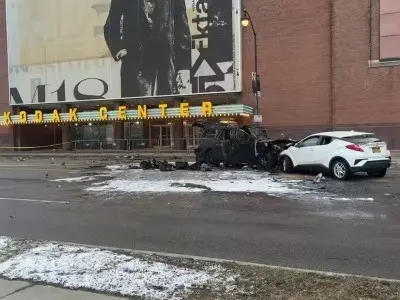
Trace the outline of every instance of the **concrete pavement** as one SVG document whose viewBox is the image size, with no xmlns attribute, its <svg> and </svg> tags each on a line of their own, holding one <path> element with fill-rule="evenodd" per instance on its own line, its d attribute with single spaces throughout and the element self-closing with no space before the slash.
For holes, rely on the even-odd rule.
<svg viewBox="0 0 400 300">
<path fill-rule="evenodd" d="M 12 281 L 4 280 L 0 279 L 0 299 L 3 300 L 68 300 L 72 299 L 77 300 L 121 300 L 125 298 L 116 297 L 98 294 L 87 292 L 78 291 L 74 291 L 58 288 L 47 286 L 38 285 L 20 281 Z"/>
</svg>

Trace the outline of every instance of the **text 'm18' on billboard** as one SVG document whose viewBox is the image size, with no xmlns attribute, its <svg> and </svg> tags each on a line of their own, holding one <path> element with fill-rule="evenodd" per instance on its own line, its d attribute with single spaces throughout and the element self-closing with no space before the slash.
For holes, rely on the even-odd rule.
<svg viewBox="0 0 400 300">
<path fill-rule="evenodd" d="M 241 92 L 241 55 L 240 0 L 6 0 L 10 96 L 10 105 L 23 105 L 132 98 L 234 92 Z"/>
</svg>

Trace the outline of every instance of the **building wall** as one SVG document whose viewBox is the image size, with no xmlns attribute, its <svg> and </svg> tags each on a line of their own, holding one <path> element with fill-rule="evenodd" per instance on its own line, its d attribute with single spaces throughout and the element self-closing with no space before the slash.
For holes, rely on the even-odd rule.
<svg viewBox="0 0 400 300">
<path fill-rule="evenodd" d="M 382 138 L 388 140 L 392 148 L 400 149 L 400 137 L 397 133 L 400 129 L 400 67 L 395 63 L 390 66 L 376 62 L 380 57 L 380 0 L 315 0 L 301 1 L 263 0 L 243 0 L 245 6 L 251 15 L 257 32 L 258 44 L 258 63 L 262 92 L 259 104 L 264 123 L 271 135 L 285 134 L 295 138 L 299 138 L 311 132 L 333 129 L 357 129 L 377 132 Z M 5 19 L 5 0 L 0 0 L 0 112 L 9 110 L 8 101 L 6 32 Z M 251 89 L 251 73 L 254 69 L 254 48 L 251 27 L 243 30 L 243 101 L 248 104 L 255 105 Z M 0 146 L 12 145 L 13 129 L 0 126 Z"/>
<path fill-rule="evenodd" d="M 296 137 L 302 136 L 306 132 L 323 127 L 329 128 L 331 121 L 331 47 L 330 43 L 331 21 L 331 8 L 329 0 L 290 1 L 275 0 L 247 0 L 243 3 L 251 15 L 257 33 L 258 43 L 258 55 L 262 94 L 260 100 L 260 112 L 263 116 L 264 124 L 272 135 L 284 132 Z M 251 92 L 251 72 L 254 71 L 253 40 L 251 27 L 243 29 L 244 102 L 251 104 L 254 97 Z"/>
<path fill-rule="evenodd" d="M 352 128 L 377 132 L 382 138 L 388 140 L 392 148 L 400 149 L 400 137 L 398 133 L 400 129 L 400 66 L 384 67 L 378 64 L 374 67 L 370 67 L 370 62 L 379 58 L 379 14 L 379 0 L 335 0 L 333 10 L 333 67 L 334 119 L 337 128 Z"/>
<path fill-rule="evenodd" d="M 271 135 L 285 134 L 295 138 L 300 138 L 308 133 L 333 129 L 349 129 L 373 131 L 389 142 L 392 148 L 400 149 L 400 137 L 396 133 L 400 128 L 400 66 L 385 67 L 385 64 L 379 63 L 380 51 L 380 0 L 314 0 L 297 2 L 276 0 L 245 0 L 244 4 L 253 19 L 259 43 L 258 51 L 259 71 L 262 82 L 262 95 L 260 101 L 260 112 L 263 116 L 265 126 Z M 251 28 L 243 30 L 244 78 L 244 101 L 254 105 L 251 89 L 251 73 L 254 69 L 253 40 Z"/>
</svg>

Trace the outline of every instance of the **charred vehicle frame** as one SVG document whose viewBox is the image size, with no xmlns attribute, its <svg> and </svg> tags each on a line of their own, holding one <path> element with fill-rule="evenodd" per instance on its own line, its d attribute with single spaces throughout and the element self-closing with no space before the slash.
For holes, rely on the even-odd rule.
<svg viewBox="0 0 400 300">
<path fill-rule="evenodd" d="M 280 166 L 279 155 L 282 151 L 293 145 L 296 141 L 284 138 L 278 139 L 274 139 L 268 138 L 264 129 L 243 125 L 234 126 L 232 125 L 220 125 L 222 124 L 213 125 L 201 124 L 196 122 L 192 125 L 202 128 L 203 132 L 199 146 L 195 149 L 196 161 L 197 165 L 206 164 L 213 166 L 218 166 L 222 163 L 227 167 L 240 167 L 244 165 L 249 165 L 260 170 L 266 170 L 270 171 Z M 255 133 L 260 131 L 260 135 Z"/>
</svg>

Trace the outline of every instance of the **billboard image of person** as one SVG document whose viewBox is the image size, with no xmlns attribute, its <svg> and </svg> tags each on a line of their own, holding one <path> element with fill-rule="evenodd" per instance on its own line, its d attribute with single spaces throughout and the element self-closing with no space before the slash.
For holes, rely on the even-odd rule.
<svg viewBox="0 0 400 300">
<path fill-rule="evenodd" d="M 121 62 L 121 97 L 130 97 L 178 94 L 177 81 L 177 74 L 181 71 L 189 72 L 191 67 L 191 40 L 185 0 L 148 0 L 138 1 L 112 0 L 108 17 L 104 30 L 105 40 L 114 59 Z"/>
<path fill-rule="evenodd" d="M 178 95 L 187 96 L 199 94 L 241 92 L 241 55 L 240 0 L 37 0 L 6 0 L 10 100 L 10 104 L 15 105 L 50 103 L 64 103 L 85 101 L 131 99 Z"/>
</svg>

